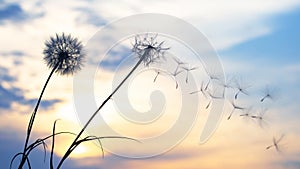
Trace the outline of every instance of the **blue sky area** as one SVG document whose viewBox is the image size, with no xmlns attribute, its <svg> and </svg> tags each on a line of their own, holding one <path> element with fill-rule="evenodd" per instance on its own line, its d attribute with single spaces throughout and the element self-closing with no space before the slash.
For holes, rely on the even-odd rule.
<svg viewBox="0 0 300 169">
<path fill-rule="evenodd" d="M 300 52 L 298 43 L 290 43 L 293 42 L 297 42 L 300 38 L 300 34 L 299 32 L 300 28 L 300 24 L 299 20 L 300 16 L 300 10 L 299 8 L 287 13 L 286 13 L 272 17 L 266 22 L 274 27 L 273 31 L 269 34 L 246 41 L 242 43 L 236 45 L 230 48 L 225 50 L 219 51 L 220 55 L 228 57 L 235 59 L 245 59 L 251 61 L 259 60 L 267 62 L 269 64 L 274 64 L 280 66 L 281 64 L 300 63 Z"/>
</svg>

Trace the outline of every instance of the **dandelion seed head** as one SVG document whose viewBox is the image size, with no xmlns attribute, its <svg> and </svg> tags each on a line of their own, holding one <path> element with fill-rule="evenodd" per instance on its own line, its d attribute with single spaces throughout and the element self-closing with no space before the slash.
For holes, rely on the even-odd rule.
<svg viewBox="0 0 300 169">
<path fill-rule="evenodd" d="M 149 66 L 150 64 L 158 62 L 162 59 L 166 59 L 164 57 L 166 51 L 170 49 L 169 47 L 163 47 L 164 41 L 160 42 L 156 41 L 157 35 L 158 34 L 154 35 L 147 34 L 142 37 L 138 35 L 134 37 L 136 38 L 135 39 L 132 50 L 136 55 L 137 53 L 138 58 L 144 57 L 143 62 L 145 66 Z M 143 55 L 146 54 L 146 56 Z"/>
<path fill-rule="evenodd" d="M 77 38 L 74 38 L 70 35 L 65 35 L 63 32 L 62 35 L 58 35 L 57 33 L 55 37 L 50 37 L 50 40 L 49 40 L 45 42 L 45 46 L 46 46 L 43 52 L 44 56 L 44 60 L 46 61 L 47 65 L 49 68 L 53 68 L 57 67 L 56 72 L 62 75 L 74 74 L 75 73 L 81 69 L 83 63 L 83 59 L 85 55 L 83 51 L 83 47 L 80 41 L 79 42 Z"/>
</svg>

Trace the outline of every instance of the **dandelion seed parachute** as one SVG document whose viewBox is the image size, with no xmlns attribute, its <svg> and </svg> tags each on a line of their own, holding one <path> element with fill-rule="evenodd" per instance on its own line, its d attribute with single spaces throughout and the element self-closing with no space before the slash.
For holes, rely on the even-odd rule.
<svg viewBox="0 0 300 169">
<path fill-rule="evenodd" d="M 48 68 L 53 68 L 57 67 L 55 72 L 60 74 L 63 75 L 73 74 L 80 70 L 82 66 L 83 62 L 83 59 L 85 55 L 83 51 L 83 47 L 80 41 L 79 42 L 77 38 L 74 38 L 70 35 L 65 35 L 63 32 L 62 35 L 58 35 L 57 33 L 55 37 L 50 37 L 50 40 L 49 40 L 45 42 L 45 46 L 46 46 L 43 52 L 44 56 L 44 59 L 47 64 Z"/>
</svg>

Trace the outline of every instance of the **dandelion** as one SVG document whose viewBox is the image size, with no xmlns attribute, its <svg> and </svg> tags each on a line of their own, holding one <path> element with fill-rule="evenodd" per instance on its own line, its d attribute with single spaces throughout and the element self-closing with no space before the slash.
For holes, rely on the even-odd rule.
<svg viewBox="0 0 300 169">
<path fill-rule="evenodd" d="M 56 72 L 62 75 L 66 75 L 75 73 L 79 70 L 81 69 L 82 64 L 84 56 L 83 47 L 80 41 L 76 38 L 71 37 L 71 35 L 65 35 L 63 32 L 61 36 L 60 37 L 57 33 L 55 37 L 51 37 L 50 40 L 45 42 L 46 47 L 43 52 L 44 56 L 44 60 L 45 60 L 49 68 L 55 69 L 55 73 Z"/>
<path fill-rule="evenodd" d="M 143 37 L 139 36 L 135 36 L 134 43 L 132 48 L 132 52 L 137 55 L 138 61 L 126 76 L 120 83 L 112 92 L 101 104 L 88 120 L 80 131 L 67 150 L 58 164 L 57 169 L 61 168 L 64 162 L 73 151 L 82 141 L 80 138 L 83 133 L 88 126 L 94 118 L 104 106 L 113 96 L 120 88 L 125 82 L 128 79 L 141 63 L 144 63 L 145 66 L 148 66 L 153 63 L 162 61 L 160 60 L 164 58 L 165 52 L 171 48 L 167 48 L 163 47 L 163 41 L 159 43 L 160 42 L 156 41 L 157 35 L 151 36 L 147 34 Z"/>
<path fill-rule="evenodd" d="M 149 66 L 152 63 L 158 62 L 162 60 L 160 59 L 164 59 L 165 52 L 171 48 L 167 47 L 162 47 L 164 43 L 164 41 L 163 41 L 159 43 L 156 41 L 157 35 L 153 36 L 151 36 L 148 34 L 146 34 L 143 38 L 139 36 L 136 36 L 135 39 L 135 43 L 133 44 L 132 53 L 133 51 L 137 55 L 140 60 L 141 58 L 145 66 Z"/>
<path fill-rule="evenodd" d="M 22 158 L 18 168 L 22 168 L 26 161 L 30 165 L 28 161 L 28 153 L 25 152 L 28 150 L 28 145 L 34 121 L 43 95 L 47 85 L 54 72 L 58 73 L 62 75 L 68 74 L 72 74 L 76 72 L 81 68 L 84 55 L 83 51 L 83 47 L 80 41 L 77 40 L 77 38 L 72 38 L 70 34 L 66 36 L 63 32 L 61 36 L 56 33 L 56 37 L 50 37 L 50 40 L 45 42 L 46 47 L 43 52 L 44 56 L 44 59 L 49 67 L 53 69 L 52 70 L 49 75 L 43 88 L 36 105 L 32 114 L 28 125 L 24 147 L 22 154 Z"/>
</svg>

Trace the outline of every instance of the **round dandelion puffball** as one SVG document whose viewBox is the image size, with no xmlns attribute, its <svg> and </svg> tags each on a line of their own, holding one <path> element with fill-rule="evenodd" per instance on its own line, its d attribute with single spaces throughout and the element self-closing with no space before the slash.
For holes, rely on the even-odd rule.
<svg viewBox="0 0 300 169">
<path fill-rule="evenodd" d="M 45 42 L 45 46 L 46 46 L 43 52 L 44 56 L 44 60 L 46 61 L 48 67 L 54 69 L 52 68 L 56 68 L 55 72 L 60 74 L 63 75 L 73 74 L 80 70 L 82 65 L 83 65 L 83 59 L 85 55 L 83 51 L 83 46 L 80 41 L 79 42 L 77 38 L 74 38 L 70 35 L 65 35 L 63 32 L 62 35 L 58 35 L 57 33 L 55 37 L 50 37 L 50 40 L 49 40 Z"/>
</svg>

